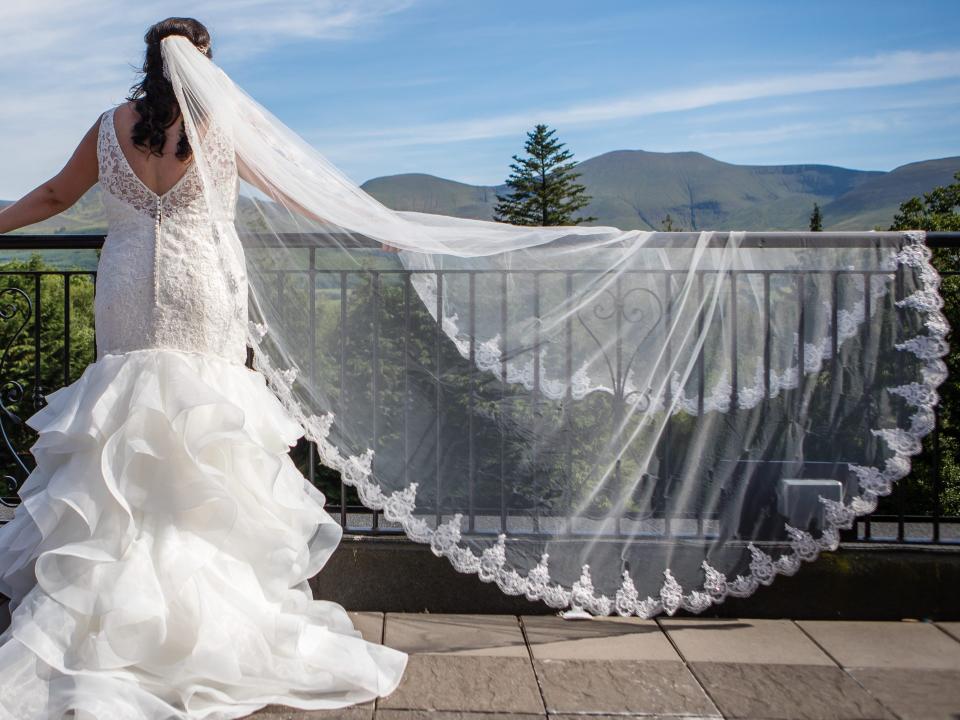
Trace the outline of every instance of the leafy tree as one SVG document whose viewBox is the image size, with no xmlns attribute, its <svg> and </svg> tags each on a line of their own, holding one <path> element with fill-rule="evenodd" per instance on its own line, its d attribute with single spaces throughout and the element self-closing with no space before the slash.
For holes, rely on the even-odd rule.
<svg viewBox="0 0 960 720">
<path fill-rule="evenodd" d="M 582 174 L 575 172 L 576 162 L 571 161 L 572 152 L 562 149 L 565 144 L 560 142 L 554 137 L 555 131 L 544 124 L 538 124 L 527 136 L 525 147 L 527 157 L 512 156 L 515 162 L 510 165 L 513 172 L 506 182 L 513 192 L 506 196 L 497 195 L 498 203 L 495 209 L 494 220 L 520 225 L 572 225 L 594 221 L 596 217 L 573 217 L 574 213 L 589 204 L 591 197 L 585 195 L 586 187 L 574 181 Z"/>
<path fill-rule="evenodd" d="M 0 397 L 7 412 L 2 414 L 2 425 L 20 459 L 28 468 L 34 466 L 28 450 L 36 435 L 23 422 L 44 404 L 44 396 L 77 378 L 94 358 L 93 293 L 94 287 L 92 275 L 85 273 L 65 274 L 47 265 L 39 253 L 33 253 L 26 259 L 11 260 L 0 264 Z M 21 480 L 23 476 L 5 443 L 0 448 L 2 474 Z M 69 348 L 65 343 L 66 334 L 64 289 L 69 282 Z M 0 496 L 10 489 L 0 484 Z"/>
<path fill-rule="evenodd" d="M 822 214 L 818 204 L 814 202 L 813 210 L 810 216 L 809 223 L 809 228 L 811 232 L 820 232 L 823 230 L 822 223 Z"/>
<path fill-rule="evenodd" d="M 955 182 L 947 186 L 940 186 L 923 195 L 923 198 L 915 197 L 901 203 L 890 230 L 960 231 L 960 171 L 954 174 Z"/>
<path fill-rule="evenodd" d="M 908 512 L 929 512 L 936 509 L 947 515 L 960 515 L 960 385 L 949 380 L 938 388 L 940 399 L 937 411 L 941 427 L 938 448 L 933 433 L 924 439 L 922 454 L 913 459 L 913 473 L 899 482 L 897 493 Z M 953 176 L 956 182 L 935 188 L 921 197 L 912 197 L 902 203 L 889 230 L 960 231 L 960 171 Z M 941 276 L 940 293 L 944 301 L 943 311 L 952 329 L 960 326 L 960 248 L 954 247 L 932 248 L 932 264 Z M 944 359 L 950 378 L 960 377 L 960 349 L 955 341 L 951 341 L 951 350 Z M 897 500 L 887 499 L 880 511 L 893 512 L 898 511 Z M 936 473 L 939 458 L 939 481 Z"/>
</svg>

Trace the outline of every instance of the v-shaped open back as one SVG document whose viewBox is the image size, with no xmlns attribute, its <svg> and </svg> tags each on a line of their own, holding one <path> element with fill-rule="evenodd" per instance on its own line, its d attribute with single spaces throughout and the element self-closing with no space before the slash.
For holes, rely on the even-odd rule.
<svg viewBox="0 0 960 720">
<path fill-rule="evenodd" d="M 135 171 L 132 164 L 123 149 L 115 123 L 115 118 L 116 106 L 109 112 L 111 129 L 112 140 L 115 144 L 124 162 L 126 169 L 143 188 L 157 198 L 164 198 L 178 188 L 190 173 L 194 172 L 195 162 L 191 160 L 187 165 L 186 169 L 180 176 L 166 191 L 159 193 L 152 189 Z"/>
</svg>

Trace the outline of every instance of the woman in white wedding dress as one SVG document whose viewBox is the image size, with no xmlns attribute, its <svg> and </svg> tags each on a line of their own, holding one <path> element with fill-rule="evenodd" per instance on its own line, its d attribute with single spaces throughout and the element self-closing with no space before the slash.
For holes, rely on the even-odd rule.
<svg viewBox="0 0 960 720">
<path fill-rule="evenodd" d="M 324 511 L 324 497 L 299 472 L 287 452 L 303 433 L 258 372 L 246 369 L 247 289 L 244 264 L 220 265 L 213 224 L 232 221 L 240 175 L 229 137 L 210 117 L 202 143 L 216 177 L 217 205 L 224 217 L 211 217 L 170 84 L 163 74 L 160 45 L 164 36 L 183 35 L 209 57 L 210 34 L 195 20 L 171 18 L 149 29 L 142 96 L 101 115 L 61 173 L 0 213 L 0 234 L 45 219 L 68 207 L 99 180 L 110 227 L 98 268 L 95 301 L 97 358 L 76 382 L 46 396 L 47 404 L 27 421 L 39 436 L 32 449 L 37 465 L 18 493 L 22 499 L 12 520 L 0 529 L 0 591 L 10 599 L 11 624 L 0 636 L 0 720 L 43 720 L 67 717 L 103 720 L 225 719 L 242 717 L 271 702 L 310 709 L 337 708 L 389 694 L 397 687 L 408 659 L 405 653 L 363 640 L 341 605 L 314 599 L 308 581 L 325 563 L 341 539 L 341 527 Z"/>
</svg>

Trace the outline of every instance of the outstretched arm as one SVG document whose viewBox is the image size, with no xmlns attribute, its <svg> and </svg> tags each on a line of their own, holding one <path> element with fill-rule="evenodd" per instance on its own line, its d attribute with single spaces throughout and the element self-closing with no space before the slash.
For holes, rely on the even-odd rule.
<svg viewBox="0 0 960 720">
<path fill-rule="evenodd" d="M 98 166 L 96 148 L 100 119 L 98 119 L 82 139 L 64 168 L 54 177 L 39 186 L 11 205 L 0 211 L 0 235 L 47 219 L 67 209 L 77 202 L 98 180 Z"/>
<path fill-rule="evenodd" d="M 287 195 L 263 182 L 256 174 L 249 169 L 238 155 L 237 160 L 238 175 L 242 179 L 258 189 L 277 203 L 306 217 L 321 222 L 326 222 L 326 219 L 319 216 L 305 208 Z M 390 246 L 381 244 L 382 249 L 388 252 L 399 252 L 399 250 Z"/>
</svg>

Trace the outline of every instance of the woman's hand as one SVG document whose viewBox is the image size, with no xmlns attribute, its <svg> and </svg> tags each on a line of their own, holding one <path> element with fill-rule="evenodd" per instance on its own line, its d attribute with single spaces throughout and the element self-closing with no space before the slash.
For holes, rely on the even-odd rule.
<svg viewBox="0 0 960 720">
<path fill-rule="evenodd" d="M 40 222 L 56 215 L 74 205 L 98 180 L 98 164 L 96 146 L 100 122 L 99 118 L 87 132 L 62 170 L 54 177 L 33 190 L 19 200 L 0 211 L 0 234 L 11 232 L 25 226 Z"/>
</svg>

